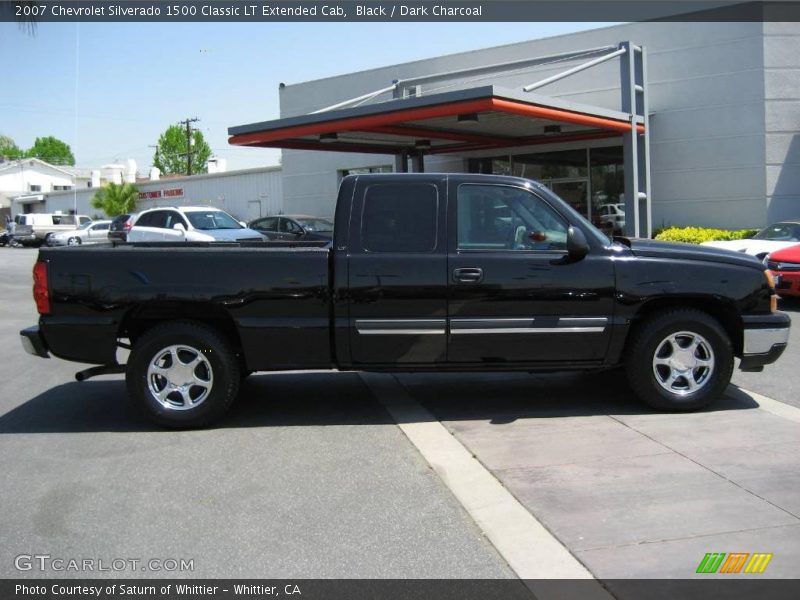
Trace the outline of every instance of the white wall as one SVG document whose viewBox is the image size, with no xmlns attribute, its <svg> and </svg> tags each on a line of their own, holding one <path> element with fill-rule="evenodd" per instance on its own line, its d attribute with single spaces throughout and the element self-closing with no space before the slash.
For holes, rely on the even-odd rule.
<svg viewBox="0 0 800 600">
<path fill-rule="evenodd" d="M 7 192 L 30 192 L 30 185 L 37 185 L 41 186 L 40 192 L 51 192 L 54 186 L 73 186 L 73 180 L 71 176 L 55 169 L 51 169 L 37 162 L 23 161 L 20 167 L 16 165 L 9 169 L 0 171 L 0 191 Z"/>
<path fill-rule="evenodd" d="M 765 100 L 766 181 L 767 215 L 770 222 L 788 219 L 800 219 L 800 27 L 792 23 L 764 23 Z"/>
<path fill-rule="evenodd" d="M 687 224 L 744 227 L 765 225 L 768 199 L 765 189 L 765 76 L 769 95 L 777 84 L 776 75 L 764 69 L 765 42 L 761 23 L 633 23 L 393 66 L 284 87 L 280 93 L 281 117 L 295 116 L 384 87 L 397 79 L 613 44 L 628 40 L 647 46 L 649 65 L 649 98 L 651 114 L 651 155 L 654 226 Z M 378 164 L 393 164 L 393 157 L 387 156 L 301 151 L 283 151 L 284 191 L 287 210 L 329 214 L 335 201 L 338 169 Z M 615 60 L 539 89 L 538 93 L 620 110 L 619 65 Z M 562 63 L 523 73 L 498 73 L 490 79 L 437 82 L 423 86 L 423 93 L 447 85 L 442 91 L 492 84 L 515 89 L 566 69 Z M 796 67 L 800 62 L 797 52 L 787 48 L 780 55 Z M 800 23 L 781 26 L 793 36 L 800 31 Z M 426 159 L 427 170 L 442 169 L 434 160 Z M 444 166 L 460 171 L 452 156 Z M 785 89 L 800 82 L 790 78 Z M 768 115 L 780 112 L 777 105 Z"/>
<path fill-rule="evenodd" d="M 265 168 L 234 171 L 209 175 L 173 178 L 135 184 L 140 192 L 178 188 L 182 188 L 184 193 L 183 197 L 140 201 L 137 206 L 137 210 L 160 206 L 191 205 L 209 205 L 218 207 L 245 221 L 270 214 L 277 214 L 283 211 L 282 185 L 280 168 Z M 77 193 L 70 191 L 49 194 L 46 199 L 46 212 L 62 211 L 67 212 L 74 209 L 77 199 L 77 210 L 78 214 L 103 216 L 101 211 L 92 207 L 90 203 L 97 189 L 78 189 Z"/>
</svg>

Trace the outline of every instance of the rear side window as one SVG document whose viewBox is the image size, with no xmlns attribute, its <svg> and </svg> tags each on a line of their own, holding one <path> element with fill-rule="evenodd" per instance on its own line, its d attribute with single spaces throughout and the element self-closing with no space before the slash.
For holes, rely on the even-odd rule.
<svg viewBox="0 0 800 600">
<path fill-rule="evenodd" d="M 433 184 L 405 184 L 382 184 L 369 186 L 365 194 L 361 228 L 362 246 L 365 251 L 376 252 L 430 252 L 435 249 L 438 211 L 438 190 Z"/>
<path fill-rule="evenodd" d="M 270 218 L 260 219 L 253 222 L 252 224 L 252 228 L 260 230 L 271 231 L 277 231 L 277 218 L 272 217 Z"/>
<path fill-rule="evenodd" d="M 143 214 L 136 223 L 136 226 L 145 227 L 149 227 L 166 228 L 166 224 L 168 215 L 167 211 L 156 211 Z"/>
</svg>

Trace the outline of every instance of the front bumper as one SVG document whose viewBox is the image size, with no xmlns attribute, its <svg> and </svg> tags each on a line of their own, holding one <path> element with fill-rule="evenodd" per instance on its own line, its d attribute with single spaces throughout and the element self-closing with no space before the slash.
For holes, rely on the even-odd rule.
<svg viewBox="0 0 800 600">
<path fill-rule="evenodd" d="M 43 358 L 49 358 L 49 351 L 38 326 L 32 326 L 21 331 L 20 333 L 22 346 L 29 354 Z"/>
<path fill-rule="evenodd" d="M 800 271 L 780 271 L 772 270 L 771 272 L 776 282 L 776 292 L 780 297 L 789 296 L 800 296 Z"/>
<path fill-rule="evenodd" d="M 761 371 L 764 365 L 774 363 L 783 353 L 788 343 L 791 321 L 787 314 L 778 312 L 766 315 L 749 315 L 743 316 L 743 350 L 739 369 L 746 371 Z"/>
</svg>

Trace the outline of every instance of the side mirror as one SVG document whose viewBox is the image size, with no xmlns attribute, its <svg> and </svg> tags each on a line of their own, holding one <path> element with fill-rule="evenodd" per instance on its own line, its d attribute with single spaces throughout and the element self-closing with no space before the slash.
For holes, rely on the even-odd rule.
<svg viewBox="0 0 800 600">
<path fill-rule="evenodd" d="M 172 228 L 181 232 L 185 234 L 186 233 L 186 229 L 184 225 L 179 222 L 174 224 Z"/>
<path fill-rule="evenodd" d="M 246 222 L 242 221 L 238 221 L 242 228 L 246 228 L 247 226 Z"/>
<path fill-rule="evenodd" d="M 296 237 L 300 237 L 304 235 L 305 235 L 305 231 L 301 229 L 301 230 L 292 232 Z"/>
<path fill-rule="evenodd" d="M 568 255 L 571 261 L 578 261 L 582 259 L 588 254 L 589 248 L 588 242 L 582 230 L 573 226 L 570 226 L 567 233 L 567 249 Z"/>
</svg>

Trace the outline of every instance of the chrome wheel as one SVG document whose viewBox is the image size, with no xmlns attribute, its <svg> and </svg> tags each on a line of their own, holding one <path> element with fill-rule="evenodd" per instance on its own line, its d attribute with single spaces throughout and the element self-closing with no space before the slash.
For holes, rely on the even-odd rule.
<svg viewBox="0 0 800 600">
<path fill-rule="evenodd" d="M 199 349 L 186 345 L 171 345 L 156 353 L 149 364 L 147 372 L 147 382 L 149 390 L 155 400 L 165 408 L 172 410 L 187 410 L 197 407 L 205 401 L 211 392 L 213 384 L 213 371 L 209 361 Z"/>
<path fill-rule="evenodd" d="M 714 371 L 715 362 L 714 355 L 711 345 L 703 336 L 691 331 L 679 331 L 668 336 L 659 343 L 653 356 L 652 367 L 656 380 L 661 387 L 670 393 L 680 396 L 691 394 L 704 387 L 710 380 Z"/>
<path fill-rule="evenodd" d="M 72 237 L 68 239 L 67 244 L 70 246 L 80 245 L 81 243 L 80 239 L 75 237 Z"/>
</svg>

